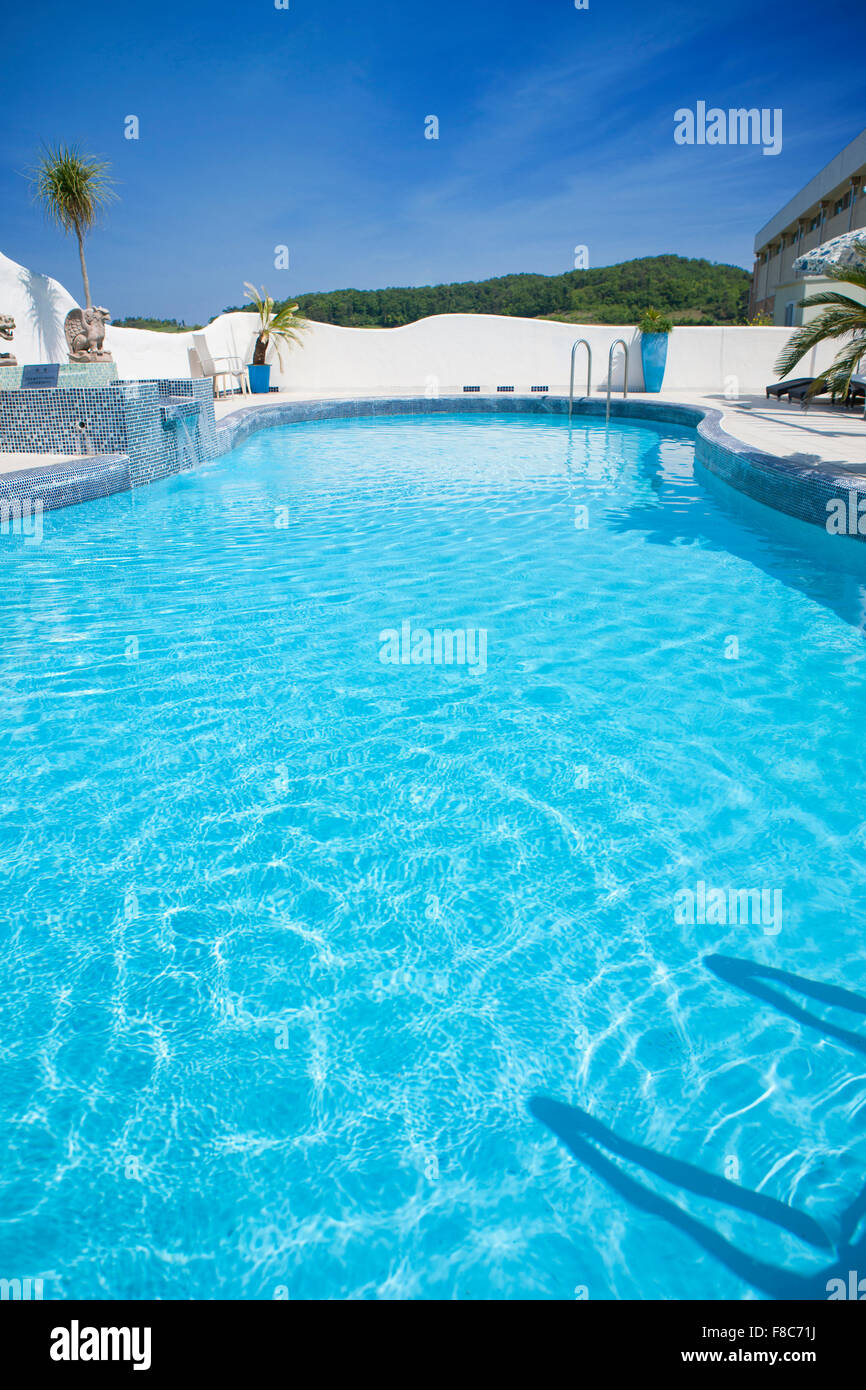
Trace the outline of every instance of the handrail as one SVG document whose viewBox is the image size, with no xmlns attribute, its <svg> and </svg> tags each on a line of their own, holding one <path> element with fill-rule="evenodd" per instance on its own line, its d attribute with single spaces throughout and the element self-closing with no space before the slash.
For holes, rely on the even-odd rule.
<svg viewBox="0 0 866 1390">
<path fill-rule="evenodd" d="M 609 355 L 606 413 L 606 424 L 609 420 L 610 412 L 611 382 L 614 352 L 617 346 L 623 346 L 625 358 L 623 397 L 627 399 L 628 388 L 629 354 L 628 344 L 622 339 L 617 339 L 611 344 Z"/>
<path fill-rule="evenodd" d="M 573 408 L 575 365 L 575 356 L 577 348 L 582 345 L 586 346 L 588 355 L 587 364 L 587 396 L 591 395 L 592 349 L 587 339 L 583 338 L 574 342 L 571 352 L 571 363 L 569 405 L 569 420 L 571 420 Z"/>
</svg>

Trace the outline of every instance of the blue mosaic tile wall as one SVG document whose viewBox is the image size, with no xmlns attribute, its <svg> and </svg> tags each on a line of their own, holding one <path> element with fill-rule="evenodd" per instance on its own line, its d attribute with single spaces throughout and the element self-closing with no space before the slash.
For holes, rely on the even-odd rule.
<svg viewBox="0 0 866 1390">
<path fill-rule="evenodd" d="M 7 513 L 10 505 L 18 504 L 18 515 L 24 505 L 29 505 L 29 514 L 32 515 L 34 504 L 40 504 L 43 512 L 130 490 L 129 462 L 122 454 L 100 458 L 83 459 L 81 464 L 64 464 L 0 474 L 0 513 Z"/>
<path fill-rule="evenodd" d="M 117 389 L 123 393 L 131 414 L 135 412 L 136 428 L 131 434 L 129 451 L 132 486 L 137 487 L 194 467 L 217 456 L 212 380 L 207 379 L 158 379 L 119 383 Z"/>
<path fill-rule="evenodd" d="M 216 446 L 211 380 L 166 379 L 162 380 L 118 382 L 103 388 L 73 388 L 0 390 L 0 452 L 79 455 L 122 455 L 127 458 L 130 486 L 139 487 L 215 457 Z"/>
<path fill-rule="evenodd" d="M 828 516 L 827 503 L 833 499 L 847 499 L 849 490 L 863 483 L 859 476 L 836 473 L 831 466 L 806 466 L 752 449 L 733 438 L 722 429 L 720 412 L 708 411 L 697 432 L 696 461 L 735 489 L 772 508 L 811 524 L 826 528 Z M 866 539 L 858 534 L 857 539 Z"/>
<path fill-rule="evenodd" d="M 60 363 L 58 387 L 95 387 L 106 386 L 118 379 L 116 363 Z M 22 366 L 9 367 L 0 365 L 0 390 L 16 389 L 20 387 L 22 372 Z"/>
<path fill-rule="evenodd" d="M 123 411 L 123 400 L 115 387 L 100 388 L 67 388 L 0 391 L 0 452 L 82 454 L 126 452 L 126 424 Z"/>
</svg>

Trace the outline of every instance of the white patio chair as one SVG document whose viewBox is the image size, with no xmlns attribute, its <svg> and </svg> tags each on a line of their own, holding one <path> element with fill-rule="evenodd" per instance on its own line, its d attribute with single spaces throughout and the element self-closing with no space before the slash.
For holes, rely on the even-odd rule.
<svg viewBox="0 0 866 1390">
<path fill-rule="evenodd" d="M 251 394 L 245 366 L 238 357 L 232 356 L 212 357 L 205 336 L 201 334 L 193 334 L 194 348 L 203 377 L 212 377 L 215 397 L 221 394 L 219 382 L 233 379 L 237 381 L 243 394 Z"/>
</svg>

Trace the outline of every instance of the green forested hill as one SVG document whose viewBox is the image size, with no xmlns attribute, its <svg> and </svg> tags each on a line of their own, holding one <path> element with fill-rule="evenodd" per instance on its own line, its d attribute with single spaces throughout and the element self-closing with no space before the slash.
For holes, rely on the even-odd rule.
<svg viewBox="0 0 866 1390">
<path fill-rule="evenodd" d="M 134 317 L 127 317 L 122 319 L 112 320 L 114 326 L 172 333 L 183 333 L 198 330 L 202 325 L 194 324 L 186 324 L 184 320 Z"/>
<path fill-rule="evenodd" d="M 750 275 L 740 267 L 669 255 L 638 259 L 598 269 L 576 270 L 560 275 L 515 274 L 479 282 L 361 291 L 352 289 L 296 295 L 302 313 L 313 320 L 345 326 L 397 326 L 442 313 L 484 313 L 534 318 L 549 317 L 584 323 L 633 323 L 650 304 L 679 323 L 731 324 L 744 321 L 747 309 Z"/>
</svg>

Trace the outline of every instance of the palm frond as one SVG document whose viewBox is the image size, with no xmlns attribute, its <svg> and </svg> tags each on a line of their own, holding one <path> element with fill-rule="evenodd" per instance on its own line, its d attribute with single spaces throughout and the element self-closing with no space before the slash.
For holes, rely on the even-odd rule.
<svg viewBox="0 0 866 1390">
<path fill-rule="evenodd" d="M 851 296 L 842 294 L 835 291 L 821 291 L 801 301 L 801 307 L 817 307 L 825 305 L 835 305 L 847 308 L 852 308 L 862 314 L 866 308 L 864 302 Z"/>
<path fill-rule="evenodd" d="M 866 352 L 866 335 L 860 334 L 838 352 L 832 364 L 815 378 L 809 387 L 801 403 L 805 409 L 814 397 L 828 390 L 833 400 L 847 397 L 853 376 Z"/>
<path fill-rule="evenodd" d="M 794 333 L 775 364 L 775 368 L 780 378 L 786 377 L 808 352 L 822 342 L 851 334 L 852 343 L 841 349 L 832 366 L 818 377 L 810 390 L 811 395 L 828 385 L 836 393 L 833 384 L 844 380 L 846 393 L 853 368 L 848 370 L 847 364 L 852 353 L 856 364 L 863 354 L 866 331 L 866 302 L 835 290 L 826 290 L 801 300 L 800 308 L 822 308 L 823 312 Z M 826 274 L 835 281 L 866 290 L 866 239 L 854 244 L 863 258 L 861 265 L 828 267 Z"/>
<path fill-rule="evenodd" d="M 268 295 L 264 285 L 259 292 L 250 282 L 245 282 L 245 289 L 257 312 L 259 318 L 258 341 L 266 349 L 272 342 L 282 369 L 283 363 L 282 350 L 300 342 L 300 334 L 310 329 L 307 320 L 298 314 L 299 304 L 286 301 L 277 309 L 274 299 Z"/>
<path fill-rule="evenodd" d="M 116 197 L 114 180 L 109 176 L 110 163 L 81 152 L 76 146 L 44 145 L 39 160 L 27 175 L 36 202 L 41 205 L 47 217 L 67 231 L 83 233 L 92 229 L 101 213 Z"/>
</svg>

